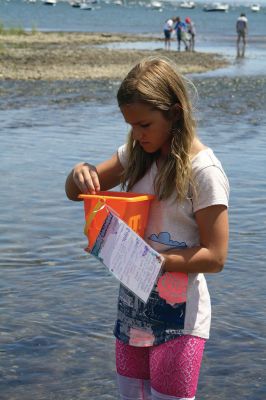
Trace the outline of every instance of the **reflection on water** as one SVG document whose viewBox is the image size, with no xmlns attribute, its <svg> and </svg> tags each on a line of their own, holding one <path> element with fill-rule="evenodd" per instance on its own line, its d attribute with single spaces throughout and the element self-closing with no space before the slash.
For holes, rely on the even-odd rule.
<svg viewBox="0 0 266 400">
<path fill-rule="evenodd" d="M 81 160 L 88 160 L 95 163 L 111 155 L 120 144 L 124 142 L 127 129 L 120 114 L 115 101 L 116 84 L 91 82 L 48 83 L 44 82 L 11 83 L 5 82 L 0 87 L 1 167 L 0 227 L 1 232 L 0 289 L 1 324 L 0 337 L 0 378 L 1 400 L 78 399 L 116 399 L 115 371 L 112 329 L 115 316 L 117 283 L 100 264 L 83 251 L 87 241 L 83 234 L 83 214 L 82 203 L 72 203 L 66 200 L 64 193 L 64 181 L 67 173 L 73 165 Z M 196 105 L 200 135 L 205 143 L 212 147 L 221 159 L 229 176 L 232 188 L 230 213 L 231 233 L 229 258 L 225 270 L 220 274 L 207 277 L 213 301 L 213 329 L 204 358 L 199 387 L 199 399 L 223 400 L 227 398 L 261 400 L 265 391 L 263 360 L 265 355 L 264 294 L 265 223 L 266 205 L 265 160 L 266 143 L 265 130 L 265 76 L 252 78 L 211 78 L 194 80 L 199 92 L 199 101 Z"/>
<path fill-rule="evenodd" d="M 201 37 L 197 38 L 197 52 L 217 53 L 222 54 L 225 59 L 229 62 L 229 66 L 204 73 L 198 74 L 202 77 L 212 76 L 210 77 L 229 76 L 235 77 L 236 76 L 264 75 L 266 67 L 265 49 L 266 37 L 262 36 L 262 43 L 257 38 L 255 43 L 247 45 L 246 53 L 245 57 L 237 58 L 236 55 L 236 51 L 235 38 L 232 36 L 226 38 L 218 36 L 212 36 L 212 41 L 207 40 L 199 35 Z M 163 50 L 165 42 L 161 41 L 117 42 L 99 45 L 95 47 L 114 49 L 125 50 Z M 175 39 L 172 42 L 170 51 L 177 52 L 177 43 Z M 219 43 L 219 47 L 217 47 L 217 42 Z"/>
</svg>

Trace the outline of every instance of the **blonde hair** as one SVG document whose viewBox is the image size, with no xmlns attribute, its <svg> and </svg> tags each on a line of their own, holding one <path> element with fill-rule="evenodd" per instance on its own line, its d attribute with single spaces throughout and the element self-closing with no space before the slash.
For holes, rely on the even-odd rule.
<svg viewBox="0 0 266 400">
<path fill-rule="evenodd" d="M 117 94 L 117 98 L 119 106 L 140 102 L 150 105 L 164 114 L 165 118 L 170 119 L 173 106 L 179 108 L 178 114 L 178 118 L 174 119 L 173 117 L 171 149 L 169 155 L 157 174 L 154 185 L 155 193 L 159 200 L 167 199 L 176 190 L 177 199 L 182 200 L 187 198 L 191 176 L 191 167 L 190 152 L 193 140 L 195 137 L 195 121 L 192 114 L 192 108 L 185 79 L 176 70 L 169 60 L 158 58 L 149 58 L 143 60 L 139 63 L 130 71 L 121 84 Z M 132 129 L 129 134 L 127 146 L 128 156 L 128 163 L 121 178 L 122 187 L 128 191 L 132 189 L 133 185 L 143 177 L 152 164 L 159 156 L 159 152 L 150 154 L 145 152 L 137 141 L 133 140 Z"/>
</svg>

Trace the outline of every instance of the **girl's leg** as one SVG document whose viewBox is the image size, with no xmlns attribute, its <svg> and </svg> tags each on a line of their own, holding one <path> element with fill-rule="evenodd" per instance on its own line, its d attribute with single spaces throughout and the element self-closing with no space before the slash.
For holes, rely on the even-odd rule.
<svg viewBox="0 0 266 400">
<path fill-rule="evenodd" d="M 152 400 L 173 400 L 177 399 L 188 400 L 193 400 L 195 397 L 204 347 L 206 340 L 201 338 L 188 335 L 185 335 L 158 346 L 154 346 L 150 351 L 150 364 L 151 384 Z"/>
<path fill-rule="evenodd" d="M 121 400 L 151 400 L 150 378 L 149 369 L 149 348 L 141 347 L 136 347 L 125 344 L 117 339 L 116 344 L 116 362 L 118 383 L 118 387 Z"/>
</svg>

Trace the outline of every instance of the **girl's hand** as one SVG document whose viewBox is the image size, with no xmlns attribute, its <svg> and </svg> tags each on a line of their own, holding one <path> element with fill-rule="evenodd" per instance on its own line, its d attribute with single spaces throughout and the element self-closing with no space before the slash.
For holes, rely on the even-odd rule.
<svg viewBox="0 0 266 400">
<path fill-rule="evenodd" d="M 67 177 L 65 185 L 65 189 L 67 197 L 71 200 L 76 201 L 80 201 L 79 194 L 95 194 L 100 190 L 104 191 L 108 191 L 116 186 L 120 183 L 120 178 L 123 172 L 123 168 L 119 160 L 117 153 L 115 153 L 111 158 L 95 166 L 84 162 L 77 164 L 71 171 Z"/>
<path fill-rule="evenodd" d="M 73 180 L 76 185 L 81 192 L 81 193 L 86 194 L 96 194 L 96 192 L 100 190 L 100 186 L 98 173 L 96 167 L 87 163 L 79 163 L 74 167 L 72 172 Z"/>
</svg>

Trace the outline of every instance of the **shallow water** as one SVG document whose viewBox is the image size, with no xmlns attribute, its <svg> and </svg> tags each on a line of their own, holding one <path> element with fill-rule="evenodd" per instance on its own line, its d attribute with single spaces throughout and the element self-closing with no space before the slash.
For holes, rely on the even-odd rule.
<svg viewBox="0 0 266 400">
<path fill-rule="evenodd" d="M 124 142 L 127 128 L 120 115 L 115 102 L 116 83 L 84 82 L 15 82 L 3 82 L 1 86 L 0 118 L 1 168 L 0 227 L 1 233 L 0 290 L 1 318 L 0 343 L 0 378 L 1 400 L 57 399 L 116 399 L 115 373 L 112 331 L 116 305 L 117 283 L 104 268 L 83 251 L 87 241 L 83 234 L 83 213 L 82 204 L 67 201 L 64 194 L 64 180 L 71 167 L 80 160 L 89 160 L 96 163 L 112 154 L 119 145 Z M 265 391 L 264 372 L 265 353 L 264 292 L 265 226 L 266 204 L 265 161 L 266 142 L 265 133 L 265 76 L 235 78 L 194 78 L 199 95 L 196 107 L 200 135 L 203 141 L 213 148 L 222 161 L 230 179 L 231 189 L 230 221 L 231 227 L 230 250 L 227 264 L 222 274 L 207 276 L 213 304 L 212 336 L 207 346 L 200 378 L 198 399 L 221 400 L 227 398 L 261 400 Z"/>
</svg>

